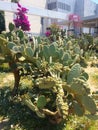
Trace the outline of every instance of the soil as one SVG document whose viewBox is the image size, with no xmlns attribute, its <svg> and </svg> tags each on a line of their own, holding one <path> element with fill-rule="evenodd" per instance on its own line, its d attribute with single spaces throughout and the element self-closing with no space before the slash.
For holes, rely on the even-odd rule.
<svg viewBox="0 0 98 130">
<path fill-rule="evenodd" d="M 96 67 L 91 67 L 90 65 L 84 70 L 87 72 L 89 76 L 88 83 L 90 88 L 92 92 L 94 91 L 98 91 L 98 68 Z M 97 76 L 96 77 L 96 78 L 93 77 Z"/>
</svg>

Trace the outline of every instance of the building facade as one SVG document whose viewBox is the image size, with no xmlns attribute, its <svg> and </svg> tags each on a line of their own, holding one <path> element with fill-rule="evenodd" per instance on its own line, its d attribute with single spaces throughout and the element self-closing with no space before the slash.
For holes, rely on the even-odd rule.
<svg viewBox="0 0 98 130">
<path fill-rule="evenodd" d="M 42 20 L 40 16 L 32 15 L 28 15 L 28 18 L 30 22 L 31 26 L 30 34 L 31 33 L 34 35 L 38 35 L 42 34 L 42 30 L 43 32 L 42 27 Z M 22 4 L 25 8 L 26 6 L 31 7 L 36 7 L 44 9 L 46 8 L 46 0 L 40 0 L 40 3 L 39 0 L 34 1 L 36 0 L 27 0 L 29 1 L 25 0 L 21 0 L 19 1 L 21 5 Z M 15 17 L 15 13 L 10 12 L 6 11 L 4 11 L 5 22 L 6 30 L 8 30 L 8 26 L 10 22 L 13 22 L 13 20 Z M 0 0 L 1 1 L 11 2 L 11 0 Z M 15 10 L 14 7 L 12 7 L 13 11 Z"/>
<path fill-rule="evenodd" d="M 83 23 L 82 31 L 85 33 L 94 33 L 96 26 L 98 26 L 98 4 L 97 4 L 90 0 L 47 0 L 47 8 L 51 10 L 55 10 L 59 12 L 67 13 L 69 17 L 70 14 L 74 14 L 80 17 L 80 19 Z M 65 28 L 68 29 L 68 23 L 66 27 L 66 24 L 68 22 L 65 20 L 66 22 L 62 21 L 60 25 L 62 25 L 63 29 Z M 53 19 L 55 20 L 49 20 L 51 21 L 50 24 L 54 22 L 60 23 L 58 22 L 62 20 Z M 93 21 L 93 27 L 92 24 L 92 19 Z M 89 22 L 86 21 L 89 20 Z M 48 21 L 47 23 L 49 24 Z M 97 19 L 94 19 L 95 18 Z"/>
<path fill-rule="evenodd" d="M 97 18 L 96 19 L 96 23 L 92 26 L 93 25 L 85 20 L 89 20 L 93 18 L 93 22 L 96 15 L 97 16 L 98 16 L 98 4 L 95 3 L 90 0 L 40 0 L 40 3 L 39 0 L 23 0 L 19 0 L 22 5 L 30 7 L 36 7 L 40 9 L 42 9 L 46 11 L 48 11 L 44 9 L 52 10 L 51 11 L 61 12 L 69 17 L 70 14 L 75 14 L 79 16 L 82 22 L 83 21 L 84 21 L 83 25 L 85 29 L 84 30 L 83 28 L 84 32 L 89 32 L 89 28 L 91 25 L 90 31 L 91 29 L 93 33 L 94 31 L 94 26 L 98 26 Z M 37 35 L 44 34 L 46 29 L 46 27 L 50 26 L 53 23 L 61 24 L 59 25 L 64 29 L 68 29 L 68 18 L 64 17 L 66 18 L 63 20 L 55 18 L 55 14 L 54 17 L 54 18 L 45 17 L 33 15 L 28 15 L 28 19 L 29 19 L 31 25 L 31 29 L 30 33 L 34 34 L 32 35 Z M 5 22 L 6 30 L 8 30 L 8 26 L 9 22 L 13 22 L 13 20 L 15 16 L 15 14 L 11 12 L 4 11 Z M 6 1 L 11 2 L 11 0 L 0 0 L 1 1 Z M 12 6 L 12 8 L 14 12 L 14 8 Z"/>
</svg>

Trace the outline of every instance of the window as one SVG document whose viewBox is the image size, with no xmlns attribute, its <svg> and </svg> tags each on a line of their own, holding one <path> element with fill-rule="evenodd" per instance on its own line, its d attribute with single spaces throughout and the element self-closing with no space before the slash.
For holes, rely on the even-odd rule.
<svg viewBox="0 0 98 130">
<path fill-rule="evenodd" d="M 20 2 L 18 1 L 20 0 L 11 0 L 11 2 L 16 3 Z"/>
<path fill-rule="evenodd" d="M 64 3 L 60 2 L 58 2 L 58 8 L 64 10 L 70 11 L 71 9 L 72 8 L 68 5 Z"/>
<path fill-rule="evenodd" d="M 53 2 L 48 4 L 48 8 L 49 10 L 56 9 L 57 5 L 56 2 Z"/>
</svg>

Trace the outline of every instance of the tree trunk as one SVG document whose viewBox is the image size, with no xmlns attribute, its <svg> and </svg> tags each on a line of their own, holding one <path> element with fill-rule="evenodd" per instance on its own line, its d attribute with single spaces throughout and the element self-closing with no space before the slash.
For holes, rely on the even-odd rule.
<svg viewBox="0 0 98 130">
<path fill-rule="evenodd" d="M 11 61 L 10 63 L 9 61 L 9 65 L 11 69 L 14 76 L 14 87 L 12 93 L 13 96 L 17 95 L 18 93 L 19 84 L 20 80 L 19 69 L 17 67 L 15 62 Z"/>
</svg>

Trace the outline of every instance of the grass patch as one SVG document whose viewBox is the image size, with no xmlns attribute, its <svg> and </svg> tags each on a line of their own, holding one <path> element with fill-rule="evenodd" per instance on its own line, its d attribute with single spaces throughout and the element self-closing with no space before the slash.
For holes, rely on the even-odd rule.
<svg viewBox="0 0 98 130">
<path fill-rule="evenodd" d="M 8 63 L 3 63 L 1 64 L 0 65 L 0 71 L 3 72 L 9 72 L 10 70 Z"/>
<path fill-rule="evenodd" d="M 92 74 L 92 77 L 95 82 L 98 83 L 98 74 L 94 74 L 93 76 Z M 97 85 L 98 85 L 98 84 L 97 84 Z"/>
<path fill-rule="evenodd" d="M 66 128 L 63 130 L 97 130 L 98 126 L 98 121 L 91 120 L 84 116 L 85 117 L 81 117 L 73 116 L 75 117 L 71 117 L 71 118 L 68 122 Z"/>
</svg>

